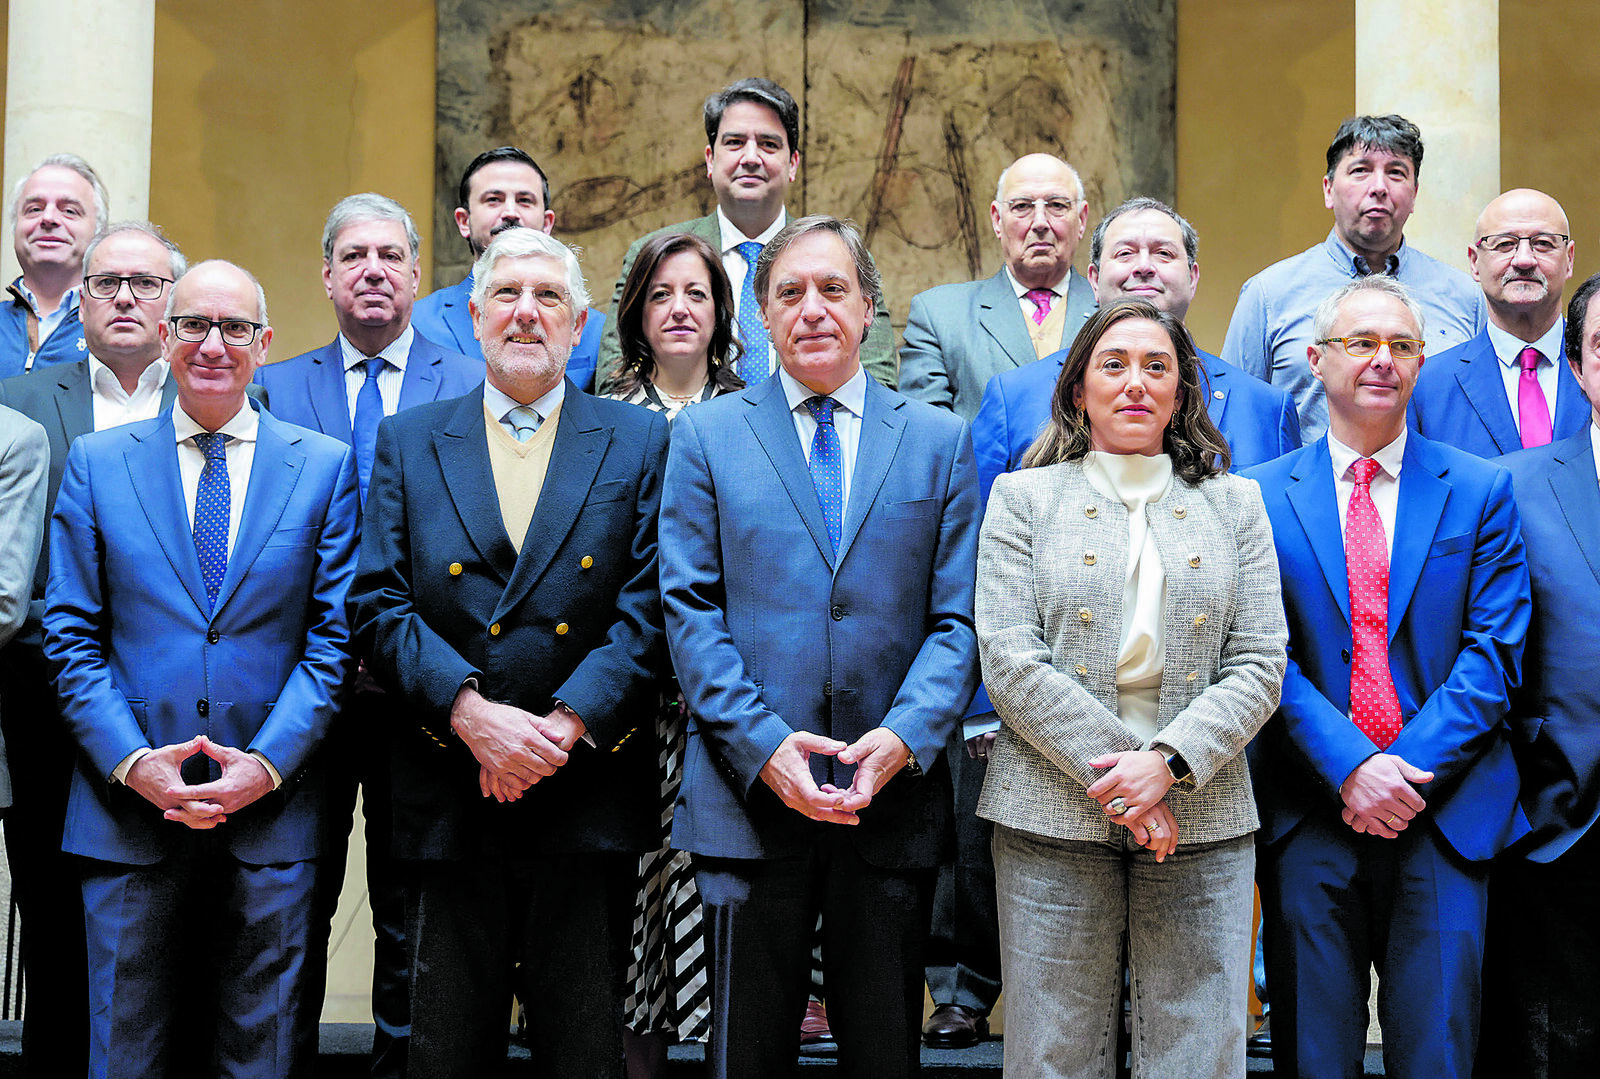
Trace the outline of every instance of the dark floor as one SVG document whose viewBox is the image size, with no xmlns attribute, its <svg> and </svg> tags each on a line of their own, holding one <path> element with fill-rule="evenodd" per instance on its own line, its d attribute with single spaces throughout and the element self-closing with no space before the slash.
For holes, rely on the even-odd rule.
<svg viewBox="0 0 1600 1079">
<path fill-rule="evenodd" d="M 321 1054 L 317 1079 L 358 1079 L 365 1074 L 365 1055 L 371 1044 L 372 1026 L 359 1024 L 323 1024 L 321 1028 Z M 1001 1074 L 1002 1042 L 990 1041 L 968 1050 L 924 1050 L 923 1073 L 930 1076 L 998 1078 Z M 0 1020 L 0 1079 L 13 1079 L 20 1074 L 20 1023 Z M 703 1054 L 699 1045 L 674 1046 L 669 1058 L 670 1079 L 698 1079 L 703 1073 Z M 830 1058 L 799 1058 L 803 1075 L 820 1077 L 834 1069 Z M 1368 1052 L 1365 1076 L 1380 1077 L 1384 1074 L 1377 1050 Z M 1250 1059 L 1248 1074 L 1273 1075 L 1269 1060 Z M 527 1050 L 512 1048 L 511 1060 L 526 1062 L 530 1059 Z M 512 1075 L 533 1074 L 527 1063 L 512 1069 Z"/>
</svg>

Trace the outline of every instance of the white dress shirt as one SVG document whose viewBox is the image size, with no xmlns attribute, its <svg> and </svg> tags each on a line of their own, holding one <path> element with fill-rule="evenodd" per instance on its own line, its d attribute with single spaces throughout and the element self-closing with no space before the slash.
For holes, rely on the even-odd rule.
<svg viewBox="0 0 1600 1079">
<path fill-rule="evenodd" d="M 1369 485 L 1369 492 L 1384 529 L 1388 556 L 1392 560 L 1398 504 L 1398 483 L 1408 431 L 1403 428 L 1398 438 L 1372 455 L 1379 466 Z M 1350 468 L 1363 456 L 1336 439 L 1330 430 L 1328 440 L 1336 488 L 1336 496 L 1339 514 L 1341 545 L 1344 537 L 1349 501 L 1356 485 Z"/>
<path fill-rule="evenodd" d="M 229 526 L 226 549 L 231 557 L 247 492 L 260 420 L 247 400 L 237 413 L 219 429 L 218 433 L 231 436 L 224 449 L 229 479 Z M 194 440 L 194 436 L 206 431 L 185 412 L 180 404 L 175 402 L 172 413 L 177 445 L 177 455 L 189 526 L 192 532 L 200 478 L 206 457 Z"/>
<path fill-rule="evenodd" d="M 415 335 L 413 327 L 408 324 L 400 336 L 379 352 L 387 363 L 376 377 L 384 416 L 394 415 L 398 410 L 405 369 Z M 366 379 L 366 357 L 340 333 L 338 340 L 345 376 L 346 401 L 352 427 L 354 423 L 358 395 Z"/>
<path fill-rule="evenodd" d="M 140 375 L 132 394 L 125 390 L 117 376 L 106 364 L 91 354 L 88 361 L 91 381 L 94 430 L 98 431 L 140 420 L 153 418 L 160 410 L 161 392 L 169 373 L 168 361 L 158 359 L 149 364 Z"/>
<path fill-rule="evenodd" d="M 1512 416 L 1520 431 L 1519 399 L 1521 371 L 1519 355 L 1530 344 L 1540 352 L 1540 360 L 1535 370 L 1537 379 L 1553 424 L 1558 383 L 1558 368 L 1563 346 L 1564 320 L 1558 318 L 1552 327 L 1535 342 L 1526 342 L 1489 322 L 1487 326 L 1487 335 L 1500 365 L 1500 369 Z"/>
<path fill-rule="evenodd" d="M 1025 295 L 1030 289 L 1018 281 L 1007 266 L 1005 270 L 1007 279 L 1016 295 L 1019 303 L 1019 308 L 1025 317 L 1031 322 L 1037 310 L 1036 304 Z M 1053 285 L 1049 286 L 1056 298 L 1052 303 L 1049 313 L 1054 313 L 1057 303 L 1066 297 L 1073 271 L 1069 265 L 1066 273 Z"/>
<path fill-rule="evenodd" d="M 829 395 L 839 406 L 834 409 L 833 420 L 841 451 L 841 524 L 848 517 L 849 499 L 859 440 L 861 420 L 865 402 L 867 377 L 864 368 L 859 368 L 853 376 Z M 804 402 L 817 394 L 799 382 L 781 367 L 778 373 L 808 465 L 814 436 L 818 426 Z"/>
<path fill-rule="evenodd" d="M 786 210 L 781 210 L 775 221 L 765 230 L 757 236 L 747 237 L 727 218 L 719 205 L 716 214 L 720 231 L 720 247 L 724 269 L 728 276 L 734 304 L 734 326 L 737 334 L 742 292 L 746 275 L 754 273 L 754 266 L 747 263 L 737 249 L 740 243 L 753 241 L 766 246 L 788 222 Z M 769 345 L 769 375 L 775 368 L 774 358 Z"/>
</svg>

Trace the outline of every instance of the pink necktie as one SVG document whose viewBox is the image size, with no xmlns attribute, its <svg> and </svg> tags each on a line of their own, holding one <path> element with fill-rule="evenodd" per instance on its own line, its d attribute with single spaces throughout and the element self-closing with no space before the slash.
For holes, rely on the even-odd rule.
<svg viewBox="0 0 1600 1079">
<path fill-rule="evenodd" d="M 1055 296 L 1054 290 L 1046 289 L 1031 289 L 1025 292 L 1025 297 L 1033 302 L 1036 309 L 1031 316 L 1036 325 L 1042 325 L 1049 313 Z"/>
<path fill-rule="evenodd" d="M 1530 346 L 1520 352 L 1518 358 L 1521 369 L 1518 385 L 1518 423 L 1521 436 L 1521 443 L 1524 448 L 1546 445 L 1552 441 L 1552 423 L 1547 401 L 1538 380 L 1537 369 L 1541 356 L 1538 350 Z"/>
<path fill-rule="evenodd" d="M 1370 482 L 1380 467 L 1374 459 L 1362 458 L 1352 465 L 1355 485 L 1346 510 L 1345 543 L 1353 644 L 1350 696 L 1351 721 L 1381 750 L 1387 749 L 1401 731 L 1400 709 L 1387 658 L 1387 598 L 1389 565 L 1384 526 L 1370 495 Z"/>
</svg>

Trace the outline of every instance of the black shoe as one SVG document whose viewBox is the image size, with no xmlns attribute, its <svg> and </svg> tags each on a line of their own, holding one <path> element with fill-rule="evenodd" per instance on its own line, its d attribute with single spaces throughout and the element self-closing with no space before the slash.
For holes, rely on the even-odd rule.
<svg viewBox="0 0 1600 1079">
<path fill-rule="evenodd" d="M 930 1048 L 961 1049 L 973 1047 L 988 1036 L 988 1019 L 966 1006 L 950 1003 L 938 1005 L 923 1027 L 923 1041 Z"/>
</svg>

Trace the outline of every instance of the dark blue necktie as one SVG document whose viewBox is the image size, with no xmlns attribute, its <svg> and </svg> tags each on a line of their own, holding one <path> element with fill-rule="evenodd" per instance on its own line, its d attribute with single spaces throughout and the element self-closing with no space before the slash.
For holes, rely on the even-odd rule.
<svg viewBox="0 0 1600 1079">
<path fill-rule="evenodd" d="M 224 446 L 232 437 L 224 434 L 203 432 L 194 436 L 195 443 L 205 458 L 198 485 L 194 516 L 193 537 L 210 605 L 214 607 L 227 566 L 227 543 L 230 515 L 230 486 Z"/>
<path fill-rule="evenodd" d="M 826 522 L 834 554 L 838 554 L 842 523 L 842 450 L 834 424 L 833 413 L 838 404 L 832 397 L 812 396 L 803 402 L 817 425 L 812 441 L 808 465 Z"/>
<path fill-rule="evenodd" d="M 762 322 L 760 306 L 755 293 L 754 282 L 756 263 L 764 245 L 753 241 L 746 241 L 737 245 L 736 251 L 745 259 L 747 264 L 738 304 L 738 323 L 743 350 L 737 363 L 737 372 L 749 387 L 757 385 L 769 377 L 769 361 L 770 338 Z"/>
<path fill-rule="evenodd" d="M 379 355 L 365 360 L 366 377 L 358 392 L 352 427 L 353 446 L 358 468 L 358 478 L 361 500 L 365 501 L 374 461 L 377 430 L 383 415 L 383 406 L 377 380 L 387 361 Z"/>
</svg>

